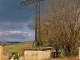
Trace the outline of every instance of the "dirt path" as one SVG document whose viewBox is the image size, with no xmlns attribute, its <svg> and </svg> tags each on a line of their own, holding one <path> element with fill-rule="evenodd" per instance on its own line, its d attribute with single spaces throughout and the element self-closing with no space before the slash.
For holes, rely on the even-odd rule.
<svg viewBox="0 0 80 60">
<path fill-rule="evenodd" d="M 2 58 L 2 60 L 9 60 L 9 58 L 8 57 L 3 55 Z"/>
<path fill-rule="evenodd" d="M 65 57 L 63 58 L 56 58 L 46 59 L 49 60 L 80 60 L 79 58 L 73 57 Z M 3 56 L 3 60 L 10 60 L 5 56 Z"/>
<path fill-rule="evenodd" d="M 64 58 L 57 58 L 47 59 L 50 60 L 80 60 L 79 58 L 73 57 L 68 57 L 70 58 L 66 57 Z"/>
</svg>

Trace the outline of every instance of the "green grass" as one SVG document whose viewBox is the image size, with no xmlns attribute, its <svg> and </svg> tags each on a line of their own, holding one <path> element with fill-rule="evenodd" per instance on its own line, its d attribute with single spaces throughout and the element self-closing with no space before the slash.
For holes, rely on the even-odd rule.
<svg viewBox="0 0 80 60">
<path fill-rule="evenodd" d="M 32 44 L 30 43 L 20 43 L 18 44 L 10 45 L 6 46 L 3 48 L 4 52 L 9 52 L 11 48 L 12 52 L 13 51 L 19 52 L 23 49 L 27 47 L 32 47 Z"/>
<path fill-rule="evenodd" d="M 24 50 L 21 50 L 28 47 L 32 47 L 32 43 L 21 43 L 17 44 L 11 45 L 6 46 L 5 45 L 3 49 L 5 53 L 6 52 L 10 52 L 10 47 L 13 52 L 17 52 L 22 53 L 20 52 Z M 61 57 L 65 56 L 63 54 L 59 49 L 59 52 L 61 52 Z M 55 52 L 55 51 L 54 47 L 51 51 L 51 52 Z"/>
</svg>

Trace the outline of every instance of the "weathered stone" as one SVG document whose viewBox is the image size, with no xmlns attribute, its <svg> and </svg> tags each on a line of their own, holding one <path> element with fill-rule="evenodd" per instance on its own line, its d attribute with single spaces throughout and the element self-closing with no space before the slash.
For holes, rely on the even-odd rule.
<svg viewBox="0 0 80 60">
<path fill-rule="evenodd" d="M 80 46 L 79 48 L 79 60 L 80 58 Z"/>
<path fill-rule="evenodd" d="M 0 60 L 2 60 L 3 48 L 3 46 L 0 46 Z"/>
<path fill-rule="evenodd" d="M 24 52 L 24 57 L 25 55 L 26 60 L 42 60 L 50 58 L 51 52 L 50 53 L 51 47 L 44 47 L 42 48 L 26 48 Z"/>
</svg>

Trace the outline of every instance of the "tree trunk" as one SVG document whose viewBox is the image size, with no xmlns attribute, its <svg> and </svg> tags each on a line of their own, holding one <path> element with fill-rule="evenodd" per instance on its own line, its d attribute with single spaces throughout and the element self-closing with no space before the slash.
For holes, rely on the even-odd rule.
<svg viewBox="0 0 80 60">
<path fill-rule="evenodd" d="M 56 48 L 56 58 L 58 58 L 58 48 Z"/>
</svg>

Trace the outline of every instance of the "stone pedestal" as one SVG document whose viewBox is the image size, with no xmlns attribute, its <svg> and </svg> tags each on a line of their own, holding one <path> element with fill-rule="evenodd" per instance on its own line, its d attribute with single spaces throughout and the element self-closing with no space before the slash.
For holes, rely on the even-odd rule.
<svg viewBox="0 0 80 60">
<path fill-rule="evenodd" d="M 0 46 L 0 60 L 2 60 L 2 58 L 3 48 L 4 47 Z"/>
<path fill-rule="evenodd" d="M 49 51 L 53 48 L 49 47 L 45 47 L 41 48 L 26 48 L 24 52 L 24 57 L 25 55 L 26 60 L 42 60 L 50 58 L 51 52 Z"/>
</svg>

